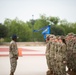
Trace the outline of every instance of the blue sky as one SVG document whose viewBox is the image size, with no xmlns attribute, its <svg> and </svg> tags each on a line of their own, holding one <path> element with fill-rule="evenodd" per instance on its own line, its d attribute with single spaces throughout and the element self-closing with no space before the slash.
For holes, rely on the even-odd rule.
<svg viewBox="0 0 76 75">
<path fill-rule="evenodd" d="M 13 19 L 17 18 L 16 17 L 20 20 L 24 21 L 25 22 L 30 20 L 31 18 L 32 20 L 32 15 L 34 15 L 34 19 L 36 19 L 40 17 L 40 14 L 46 14 L 47 18 L 49 16 L 53 16 L 57 17 L 57 16 L 61 19 L 65 19 L 69 22 L 76 22 L 76 7 L 75 9 L 76 5 L 76 0 L 0 0 L 0 23 L 3 23 L 6 18 Z"/>
</svg>

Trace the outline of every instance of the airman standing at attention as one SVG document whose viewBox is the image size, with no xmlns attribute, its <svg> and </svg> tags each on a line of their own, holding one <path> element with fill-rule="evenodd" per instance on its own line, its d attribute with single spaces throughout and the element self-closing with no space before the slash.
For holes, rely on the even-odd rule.
<svg viewBox="0 0 76 75">
<path fill-rule="evenodd" d="M 66 75 L 66 63 L 65 65 L 66 61 L 66 45 L 62 40 L 60 36 L 58 39 L 58 40 L 56 48 L 57 49 L 56 52 L 56 60 L 55 65 L 56 63 L 56 68 L 55 72 L 56 74 L 54 75 Z"/>
<path fill-rule="evenodd" d="M 46 52 L 45 52 L 47 65 L 48 66 L 48 70 L 47 73 L 51 72 L 50 71 L 50 61 L 48 60 L 50 60 L 49 56 L 50 50 L 50 42 L 49 41 L 50 37 L 49 36 L 51 35 L 47 35 L 46 38 Z"/>
<path fill-rule="evenodd" d="M 72 71 L 75 72 L 76 72 L 76 34 L 74 34 L 73 41 L 73 62 L 72 67 L 73 65 Z"/>
<path fill-rule="evenodd" d="M 48 35 L 46 41 L 47 42 L 46 47 L 46 52 L 45 52 L 47 64 L 48 68 L 47 75 L 50 75 L 53 71 L 52 70 L 52 66 L 50 65 L 51 63 L 50 59 L 51 61 L 50 53 L 52 41 L 52 39 L 54 35 Z"/>
<path fill-rule="evenodd" d="M 73 40 L 72 40 L 74 33 L 69 33 L 66 37 L 67 50 L 67 62 L 68 72 L 70 72 L 72 70 L 73 66 L 72 67 L 73 61 Z"/>
</svg>

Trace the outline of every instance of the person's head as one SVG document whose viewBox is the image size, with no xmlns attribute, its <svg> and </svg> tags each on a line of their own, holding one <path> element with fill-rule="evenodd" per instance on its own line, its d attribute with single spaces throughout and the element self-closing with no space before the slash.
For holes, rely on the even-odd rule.
<svg viewBox="0 0 76 75">
<path fill-rule="evenodd" d="M 61 40 L 61 36 L 60 37 L 59 35 L 58 40 Z"/>
<path fill-rule="evenodd" d="M 17 41 L 17 35 L 15 34 L 12 35 L 12 40 Z"/>
<path fill-rule="evenodd" d="M 55 39 L 55 35 L 52 34 L 48 37 L 50 37 L 50 41 L 53 41 Z"/>
<path fill-rule="evenodd" d="M 74 39 L 76 39 L 76 34 L 74 34 Z"/>
<path fill-rule="evenodd" d="M 72 33 L 68 33 L 68 37 L 71 38 L 74 36 L 74 33 L 70 32 Z"/>
</svg>

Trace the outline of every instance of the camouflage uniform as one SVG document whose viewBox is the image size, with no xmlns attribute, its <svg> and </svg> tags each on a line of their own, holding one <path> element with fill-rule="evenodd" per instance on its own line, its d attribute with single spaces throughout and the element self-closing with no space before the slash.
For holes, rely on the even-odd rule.
<svg viewBox="0 0 76 75">
<path fill-rule="evenodd" d="M 55 49 L 54 53 L 55 51 L 54 62 L 54 74 L 56 75 L 58 71 L 58 69 L 57 64 L 58 64 L 57 60 L 57 56 L 58 46 L 58 42 L 55 42 L 54 47 L 55 45 L 54 51 Z"/>
<path fill-rule="evenodd" d="M 64 61 L 66 61 L 66 45 L 64 43 L 60 43 L 56 45 L 59 45 L 57 46 L 58 50 L 57 48 L 56 59 L 56 74 L 59 75 L 66 75 L 65 65 L 66 66 L 63 62 Z"/>
<path fill-rule="evenodd" d="M 73 62 L 72 66 L 73 66 L 72 70 L 76 72 L 76 35 L 73 40 Z"/>
<path fill-rule="evenodd" d="M 54 48 L 52 40 L 53 40 L 54 35 L 50 35 L 49 38 L 50 38 L 46 46 L 46 55 L 47 63 L 49 71 L 47 71 L 47 75 L 49 75 L 53 73 L 53 58 L 51 58 L 55 55 L 52 55 L 52 51 L 54 51 L 52 49 Z"/>
<path fill-rule="evenodd" d="M 9 54 L 10 60 L 11 68 L 10 72 L 13 72 L 14 73 L 16 69 L 17 63 L 18 54 L 18 50 L 16 42 L 12 40 L 10 44 L 9 50 Z"/>
<path fill-rule="evenodd" d="M 72 63 L 73 65 L 73 40 L 72 39 L 68 39 L 67 44 L 67 65 L 69 69 L 69 70 L 73 68 Z"/>
<path fill-rule="evenodd" d="M 49 62 L 50 58 L 49 56 L 50 54 L 50 41 L 49 41 L 46 46 L 46 53 L 45 51 L 46 58 L 48 69 L 50 69 L 50 60 Z"/>
<path fill-rule="evenodd" d="M 56 44 L 52 41 L 50 45 L 50 65 L 52 70 L 54 71 L 54 57 L 55 53 L 54 50 L 55 46 L 53 45 Z"/>
</svg>

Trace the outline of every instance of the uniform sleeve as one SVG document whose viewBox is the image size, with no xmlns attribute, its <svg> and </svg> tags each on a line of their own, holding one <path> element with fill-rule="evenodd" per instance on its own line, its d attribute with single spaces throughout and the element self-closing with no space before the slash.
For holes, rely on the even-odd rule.
<svg viewBox="0 0 76 75">
<path fill-rule="evenodd" d="M 66 51 L 67 49 L 65 44 L 62 45 L 63 56 L 63 60 L 67 60 L 67 55 Z"/>
<path fill-rule="evenodd" d="M 49 53 L 50 49 L 49 51 L 50 47 L 50 42 L 48 42 L 46 46 L 46 50 L 45 54 L 48 55 L 49 55 L 50 51 Z"/>
<path fill-rule="evenodd" d="M 76 53 L 76 41 L 74 41 L 73 46 L 73 53 Z"/>
</svg>

